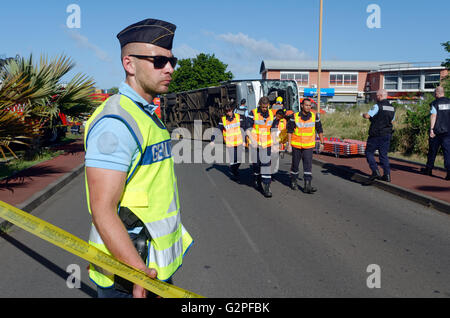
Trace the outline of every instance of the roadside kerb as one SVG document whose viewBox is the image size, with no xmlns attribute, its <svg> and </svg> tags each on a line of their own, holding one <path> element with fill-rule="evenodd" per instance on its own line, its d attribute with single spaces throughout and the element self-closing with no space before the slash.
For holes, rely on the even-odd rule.
<svg viewBox="0 0 450 318">
<path fill-rule="evenodd" d="M 18 208 L 26 212 L 30 213 L 41 204 L 62 188 L 67 184 L 74 178 L 80 174 L 84 171 L 84 162 L 73 169 L 65 175 L 52 183 L 42 190 L 36 193 L 25 201 L 17 205 L 17 209 Z M 0 233 L 5 231 L 10 228 L 13 224 L 7 221 L 3 221 L 0 225 Z"/>
<path fill-rule="evenodd" d="M 448 214 L 450 214 L 450 204 L 441 200 L 422 194 L 409 190 L 391 183 L 386 182 L 379 180 L 375 180 L 372 185 L 377 187 L 383 190 L 402 197 L 415 202 Z M 358 182 L 363 183 L 369 180 L 369 176 L 363 175 L 352 170 L 351 169 L 337 166 L 335 164 L 313 158 L 313 164 L 319 165 L 323 168 L 345 174 L 350 180 Z"/>
</svg>

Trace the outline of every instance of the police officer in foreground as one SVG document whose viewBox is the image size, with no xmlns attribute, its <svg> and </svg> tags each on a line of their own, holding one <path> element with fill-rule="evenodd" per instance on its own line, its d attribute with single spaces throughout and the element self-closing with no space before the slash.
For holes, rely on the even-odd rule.
<svg viewBox="0 0 450 318">
<path fill-rule="evenodd" d="M 428 157 L 426 166 L 422 171 L 423 174 L 432 175 L 432 168 L 433 170 L 436 156 L 440 147 L 442 147 L 444 155 L 444 164 L 447 171 L 446 180 L 450 180 L 450 99 L 445 97 L 442 85 L 435 88 L 435 95 L 436 99 L 431 103 L 429 144 Z"/>
<path fill-rule="evenodd" d="M 320 151 L 323 151 L 323 131 L 319 116 L 311 112 L 311 101 L 308 99 L 303 99 L 301 103 L 301 111 L 294 114 L 287 124 L 288 142 L 287 150 L 292 153 L 292 161 L 290 174 L 291 180 L 291 189 L 296 190 L 298 189 L 297 181 L 299 172 L 299 164 L 301 159 L 303 161 L 304 185 L 304 192 L 310 194 L 315 193 L 318 189 L 312 186 L 312 165 L 313 153 L 316 143 L 316 132 L 318 133 L 320 140 Z"/>
<path fill-rule="evenodd" d="M 158 94 L 167 92 L 177 60 L 171 52 L 174 33 L 176 26 L 163 20 L 147 19 L 126 27 L 117 35 L 121 48 L 121 58 L 126 77 L 119 87 L 119 94 L 113 95 L 97 108 L 86 124 L 85 141 L 86 190 L 89 211 L 92 215 L 92 225 L 89 240 L 90 244 L 135 268 L 142 270 L 151 277 L 164 281 L 171 282 L 171 277 L 182 264 L 184 254 L 192 242 L 192 238 L 181 224 L 177 185 L 171 148 L 171 138 L 166 128 L 155 113 L 156 106 L 152 104 L 153 98 Z M 147 291 L 141 287 L 112 274 L 93 264 L 89 266 L 89 277 L 97 285 L 98 297 L 147 297 Z"/>
<path fill-rule="evenodd" d="M 390 167 L 388 153 L 390 146 L 391 137 L 393 132 L 393 125 L 392 123 L 395 118 L 395 109 L 387 99 L 387 91 L 383 89 L 377 90 L 377 102 L 369 112 L 362 115 L 364 119 L 369 119 L 371 123 L 369 129 L 369 135 L 366 147 L 366 158 L 372 173 L 367 183 L 367 185 L 371 184 L 376 178 L 387 182 L 391 182 L 390 171 Z M 379 172 L 377 163 L 374 154 L 377 149 L 379 152 L 379 158 L 383 171 L 383 177 Z"/>
</svg>

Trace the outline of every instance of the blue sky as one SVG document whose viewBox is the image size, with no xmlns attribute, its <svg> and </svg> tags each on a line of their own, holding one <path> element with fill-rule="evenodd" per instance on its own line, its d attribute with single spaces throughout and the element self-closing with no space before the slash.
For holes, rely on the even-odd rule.
<svg viewBox="0 0 450 318">
<path fill-rule="evenodd" d="M 213 54 L 226 63 L 237 79 L 260 78 L 259 67 L 263 59 L 308 60 L 318 59 L 318 32 L 319 0 L 236 0 L 218 1 L 214 0 L 166 1 L 142 0 L 117 1 L 95 0 L 73 0 L 7 1 L 3 0 L 0 9 L 0 57 L 33 54 L 37 59 L 42 53 L 52 57 L 62 53 L 69 55 L 77 64 L 71 75 L 78 72 L 84 73 L 94 78 L 99 88 L 109 88 L 118 85 L 124 77 L 120 61 L 120 47 L 115 35 L 128 25 L 147 18 L 157 18 L 177 24 L 173 53 L 180 58 L 194 57 L 199 53 Z M 442 61 L 449 56 L 440 44 L 450 40 L 450 0 L 430 0 L 426 1 L 410 0 L 324 0 L 324 13 L 322 55 L 322 60 L 397 61 L 417 62 L 432 61 Z M 81 10 L 81 28 L 68 28 L 66 22 L 71 13 L 65 11 L 70 4 L 77 4 Z M 380 9 L 381 28 L 368 28 L 366 22 L 371 13 L 365 12 L 369 4 L 377 4 Z"/>
</svg>

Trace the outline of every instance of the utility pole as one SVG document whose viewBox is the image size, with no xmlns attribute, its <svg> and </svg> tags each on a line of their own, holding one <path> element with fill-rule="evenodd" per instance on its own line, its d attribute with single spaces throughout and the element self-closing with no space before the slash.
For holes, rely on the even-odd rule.
<svg viewBox="0 0 450 318">
<path fill-rule="evenodd" d="M 323 0 L 320 0 L 320 5 L 319 26 L 319 36 L 318 57 L 318 72 L 317 93 L 317 112 L 320 117 L 320 108 L 321 96 L 320 92 L 321 88 L 321 61 L 322 41 L 322 25 L 323 5 Z"/>
</svg>

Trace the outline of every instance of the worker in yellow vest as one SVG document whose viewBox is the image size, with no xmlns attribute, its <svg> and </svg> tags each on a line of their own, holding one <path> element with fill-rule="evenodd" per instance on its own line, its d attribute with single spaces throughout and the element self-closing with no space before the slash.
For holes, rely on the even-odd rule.
<svg viewBox="0 0 450 318">
<path fill-rule="evenodd" d="M 92 216 L 92 221 L 89 244 L 131 266 L 147 273 L 150 277 L 171 283 L 172 276 L 182 264 L 184 256 L 193 241 L 181 222 L 177 180 L 174 169 L 174 160 L 171 153 L 171 136 L 155 112 L 156 108 L 152 100 L 158 94 L 166 93 L 177 62 L 171 51 L 174 33 L 176 26 L 163 20 L 147 19 L 124 28 L 117 36 L 121 46 L 121 58 L 126 77 L 119 87 L 119 93 L 112 96 L 97 108 L 85 125 L 85 144 L 86 188 L 88 208 Z M 89 277 L 97 286 L 98 298 L 144 298 L 148 296 L 145 289 L 105 270 L 91 263 L 89 269 Z"/>
<path fill-rule="evenodd" d="M 250 131 L 250 147 L 249 147 L 254 179 L 253 178 L 254 187 L 258 190 L 262 190 L 264 197 L 273 197 L 270 189 L 271 179 L 271 148 L 273 143 L 272 136 L 272 129 L 276 130 L 275 122 L 273 113 L 269 110 L 270 102 L 268 96 L 264 96 L 259 99 L 258 107 L 249 112 L 247 119 L 247 131 Z"/>
<path fill-rule="evenodd" d="M 270 111 L 272 112 L 273 116 L 276 116 L 276 114 L 278 110 L 282 110 L 285 111 L 283 103 L 283 98 L 280 96 L 279 95 L 276 99 L 276 101 L 272 106 Z"/>
<path fill-rule="evenodd" d="M 292 161 L 290 174 L 291 178 L 291 188 L 295 191 L 298 187 L 297 182 L 299 171 L 299 164 L 301 159 L 303 161 L 304 181 L 304 193 L 312 193 L 318 190 L 311 185 L 312 175 L 312 163 L 313 153 L 316 143 L 316 132 L 318 133 L 320 140 L 320 151 L 323 151 L 323 131 L 319 116 L 311 112 L 311 101 L 307 99 L 304 99 L 301 104 L 301 111 L 294 114 L 288 123 L 287 131 L 288 133 L 288 144 L 287 148 L 288 152 L 292 152 Z"/>
<path fill-rule="evenodd" d="M 280 157 L 284 156 L 285 146 L 287 142 L 287 122 L 285 118 L 284 119 L 285 113 L 283 109 L 279 109 L 276 114 L 274 121 L 274 126 L 278 129 L 274 133 L 274 144 L 272 148 L 272 154 L 271 158 L 272 176 L 273 176 L 277 173 L 279 169 L 279 165 Z"/>
<path fill-rule="evenodd" d="M 288 140 L 287 131 L 287 121 L 285 117 L 285 111 L 280 109 L 276 113 L 276 118 L 277 136 L 277 140 L 279 144 L 279 150 L 281 151 L 285 150 L 285 147 Z"/>
<path fill-rule="evenodd" d="M 222 133 L 224 142 L 226 146 L 228 161 L 230 165 L 231 177 L 232 180 L 240 183 L 239 169 L 242 158 L 244 142 L 243 134 L 245 125 L 245 117 L 239 114 L 234 112 L 234 108 L 230 105 L 226 105 L 224 109 L 225 115 L 221 117 L 218 128 Z M 211 137 L 211 142 L 214 143 L 216 137 L 213 133 Z"/>
</svg>

